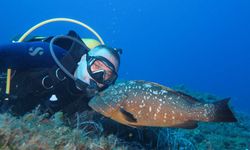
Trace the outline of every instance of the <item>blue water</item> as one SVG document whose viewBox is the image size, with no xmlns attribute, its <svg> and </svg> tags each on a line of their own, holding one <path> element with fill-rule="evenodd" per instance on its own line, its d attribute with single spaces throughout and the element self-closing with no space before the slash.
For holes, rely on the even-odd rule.
<svg viewBox="0 0 250 150">
<path fill-rule="evenodd" d="M 220 1 L 214 0 L 205 1 L 195 0 L 191 1 L 179 0 L 170 1 L 168 0 L 136 0 L 117 1 L 113 0 L 91 0 L 87 1 L 77 0 L 55 0 L 51 1 L 47 0 L 39 0 L 35 1 L 29 0 L 22 1 L 16 0 L 1 2 L 0 16 L 1 20 L 0 37 L 0 44 L 8 42 L 14 37 L 23 33 L 32 26 L 39 22 L 49 18 L 62 17 L 68 17 L 82 21 L 94 28 L 104 39 L 108 45 L 125 49 L 124 50 L 120 72 L 120 78 L 127 79 L 139 79 L 153 81 L 169 86 L 182 84 L 195 91 L 212 93 L 222 97 L 232 97 L 232 103 L 236 110 L 249 112 L 250 98 L 250 0 L 244 0 L 239 1 L 225 0 Z M 36 31 L 34 35 L 64 34 L 70 29 L 74 29 L 83 36 L 90 36 L 86 31 L 82 31 L 80 27 L 64 23 L 58 23 L 49 25 Z"/>
</svg>

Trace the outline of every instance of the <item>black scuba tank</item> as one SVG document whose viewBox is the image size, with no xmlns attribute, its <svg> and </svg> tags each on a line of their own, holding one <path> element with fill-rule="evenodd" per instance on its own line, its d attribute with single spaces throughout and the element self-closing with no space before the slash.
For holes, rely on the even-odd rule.
<svg viewBox="0 0 250 150">
<path fill-rule="evenodd" d="M 49 44 L 48 42 L 40 41 L 37 41 L 33 42 L 28 42 L 12 43 L 0 46 L 0 67 L 1 71 L 6 71 L 8 67 L 9 68 L 17 70 L 26 70 L 30 68 L 44 68 L 53 66 L 55 63 L 50 53 Z M 56 55 L 59 59 L 66 55 L 67 51 L 67 50 L 55 45 L 54 47 L 54 51 Z"/>
</svg>

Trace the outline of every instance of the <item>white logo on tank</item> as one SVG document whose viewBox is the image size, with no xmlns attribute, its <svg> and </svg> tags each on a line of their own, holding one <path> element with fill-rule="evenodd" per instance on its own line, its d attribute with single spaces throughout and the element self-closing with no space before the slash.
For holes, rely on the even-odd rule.
<svg viewBox="0 0 250 150">
<path fill-rule="evenodd" d="M 38 47 L 34 49 L 35 48 L 31 47 L 29 49 L 29 53 L 31 56 L 42 55 L 43 55 L 44 51 L 45 50 L 41 47 Z"/>
</svg>

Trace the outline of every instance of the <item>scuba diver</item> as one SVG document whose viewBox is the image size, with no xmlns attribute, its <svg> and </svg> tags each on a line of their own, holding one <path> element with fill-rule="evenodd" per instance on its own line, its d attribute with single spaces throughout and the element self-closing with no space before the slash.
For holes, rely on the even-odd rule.
<svg viewBox="0 0 250 150">
<path fill-rule="evenodd" d="M 72 103 L 81 99 L 83 105 L 77 107 L 87 109 L 88 100 L 100 91 L 105 89 L 110 85 L 114 84 L 117 78 L 120 61 L 120 49 L 111 48 L 104 45 L 99 45 L 91 49 L 84 43 L 77 33 L 70 30 L 67 36 L 40 38 L 35 37 L 27 41 L 18 43 L 13 43 L 0 46 L 0 63 L 1 71 L 2 71 L 12 67 L 11 82 L 10 94 L 2 94 L 1 102 L 2 104 L 0 108 L 1 112 L 9 111 L 14 114 L 18 115 L 22 115 L 30 111 L 40 104 L 41 110 L 45 113 L 52 114 L 60 110 L 64 112 L 71 111 L 77 111 L 74 106 L 74 110 L 69 110 L 67 109 Z M 57 63 L 54 63 L 53 57 L 49 56 L 52 49 Z M 59 61 L 56 57 L 61 58 Z"/>
<path fill-rule="evenodd" d="M 51 116 L 58 111 L 62 111 L 67 116 L 74 116 L 77 112 L 90 111 L 94 111 L 87 105 L 90 99 L 99 92 L 114 84 L 118 77 L 118 72 L 120 64 L 120 59 L 121 49 L 112 48 L 92 39 L 82 39 L 76 32 L 71 30 L 67 35 L 44 37 L 33 37 L 27 40 L 20 42 L 14 42 L 4 45 L 0 45 L 0 113 L 8 112 L 14 115 L 23 115 L 39 106 L 40 113 L 47 113 Z M 94 121 L 101 123 L 106 134 L 114 134 L 118 137 L 127 141 L 137 141 L 146 145 L 152 145 L 152 141 L 156 144 L 157 136 L 154 132 L 150 130 L 138 129 L 122 125 L 109 119 L 95 112 L 93 116 Z M 152 136 L 156 138 L 152 140 Z"/>
</svg>

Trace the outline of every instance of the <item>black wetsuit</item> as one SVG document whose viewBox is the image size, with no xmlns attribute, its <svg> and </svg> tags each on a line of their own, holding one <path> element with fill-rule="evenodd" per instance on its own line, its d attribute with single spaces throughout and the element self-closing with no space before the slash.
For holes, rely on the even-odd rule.
<svg viewBox="0 0 250 150">
<path fill-rule="evenodd" d="M 2 72 L 9 68 L 13 68 L 13 76 L 11 80 L 11 84 L 10 95 L 3 95 L 4 84 L 2 84 L 1 104 L 0 108 L 1 112 L 9 111 L 14 114 L 18 115 L 22 115 L 32 110 L 40 104 L 40 111 L 52 114 L 57 111 L 61 110 L 67 113 L 73 113 L 79 109 L 84 110 L 89 109 L 87 104 L 89 100 L 88 96 L 84 92 L 77 89 L 73 80 L 69 78 L 61 71 L 52 58 L 49 51 L 49 43 L 52 37 L 41 40 L 33 40 L 26 42 L 18 43 L 14 43 L 6 46 L 0 47 L 1 64 L 0 64 Z M 73 74 L 77 66 L 77 62 L 79 62 L 83 54 L 87 53 L 87 50 L 70 40 L 66 39 L 60 39 L 55 42 L 57 46 L 54 50 L 57 56 L 69 71 Z M 74 31 L 70 31 L 67 35 L 80 39 L 80 38 Z M 82 101 L 76 106 L 71 106 L 77 101 Z M 8 96 L 9 100 L 3 100 Z M 53 95 L 54 100 L 51 99 Z M 72 111 L 68 108 L 74 109 Z"/>
</svg>

